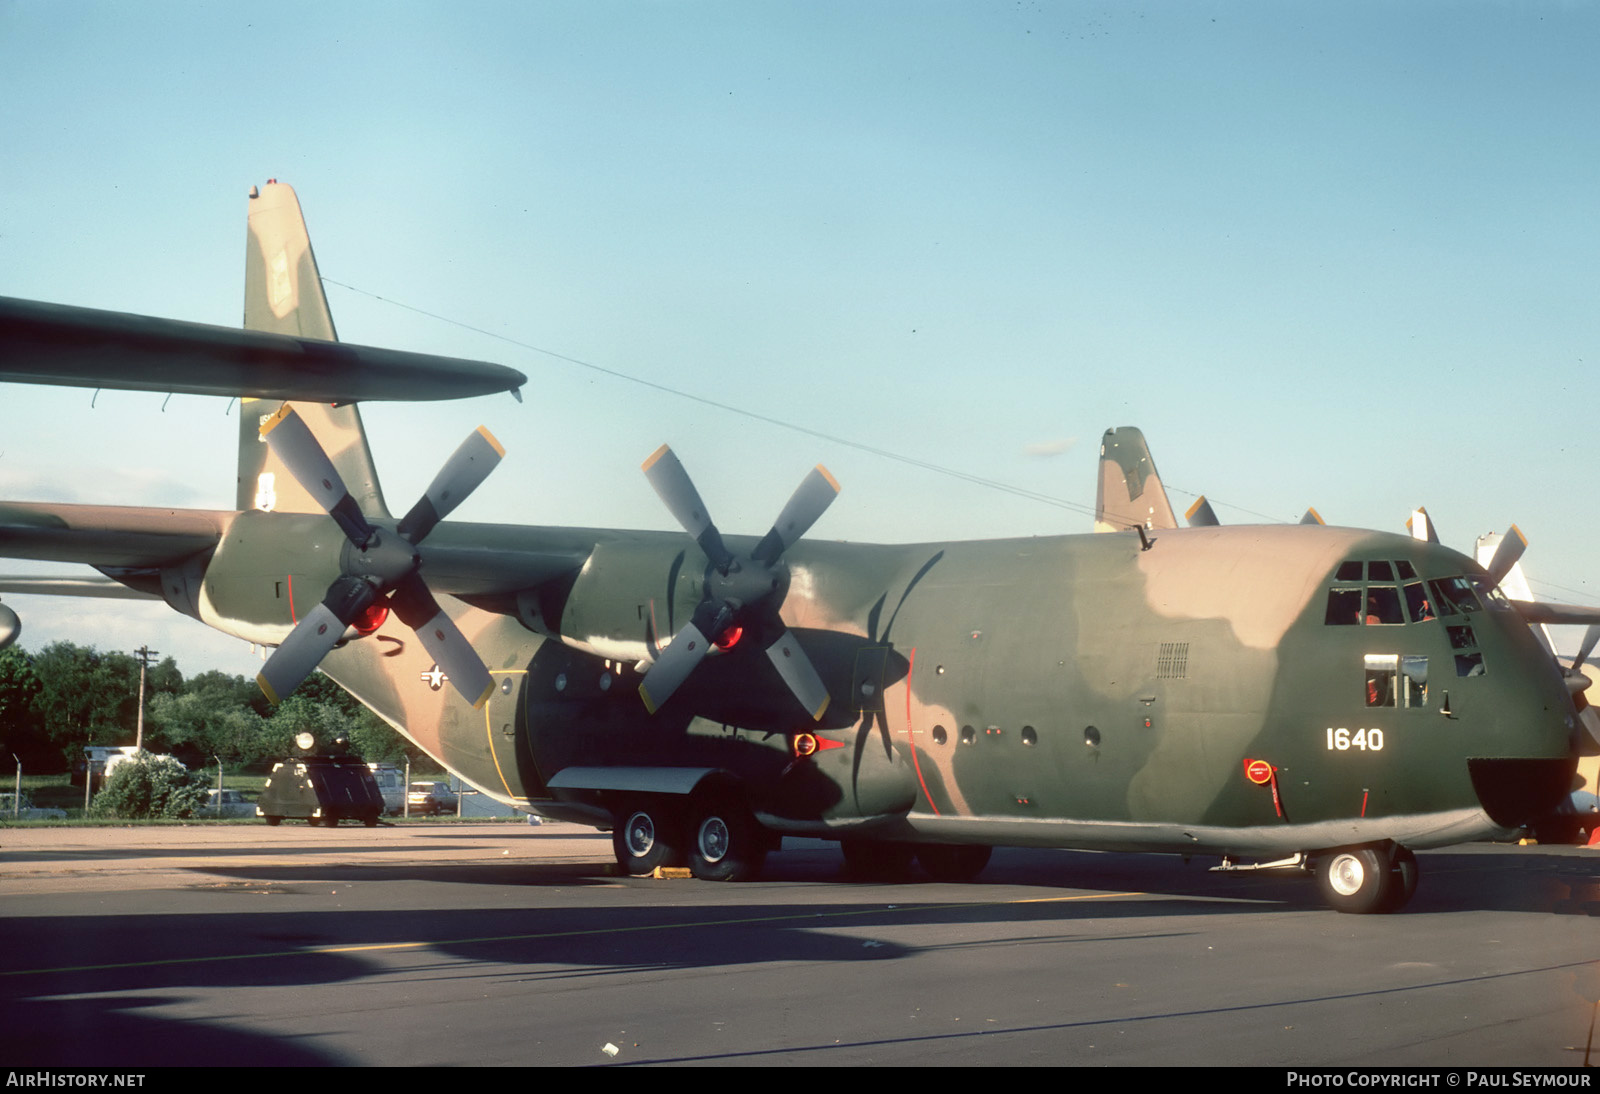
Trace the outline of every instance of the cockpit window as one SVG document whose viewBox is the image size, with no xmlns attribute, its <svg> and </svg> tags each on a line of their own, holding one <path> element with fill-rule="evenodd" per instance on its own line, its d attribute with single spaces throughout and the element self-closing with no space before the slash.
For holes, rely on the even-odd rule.
<svg viewBox="0 0 1600 1094">
<path fill-rule="evenodd" d="M 1395 581 L 1392 565 L 1386 561 L 1373 561 L 1368 564 L 1368 576 L 1370 580 L 1379 581 Z"/>
<path fill-rule="evenodd" d="M 1447 605 L 1463 613 L 1473 613 L 1483 609 L 1473 589 L 1472 583 L 1468 578 L 1461 576 L 1430 580 L 1429 584 L 1433 591 L 1437 602 L 1442 606 Z"/>
<path fill-rule="evenodd" d="M 1404 585 L 1404 592 L 1408 613 L 1412 622 L 1423 622 L 1435 618 L 1433 611 L 1422 582 L 1414 581 Z"/>
<path fill-rule="evenodd" d="M 1479 597 L 1490 609 L 1500 611 L 1508 611 L 1512 609 L 1512 604 L 1503 593 L 1498 586 L 1491 585 L 1487 579 L 1474 577 L 1471 582 Z"/>
<path fill-rule="evenodd" d="M 1361 588 L 1349 589 L 1336 589 L 1330 590 L 1328 600 L 1325 621 L 1326 625 L 1356 625 L 1361 622 L 1362 592 Z"/>
<path fill-rule="evenodd" d="M 1346 561 L 1341 564 L 1335 574 L 1335 579 L 1340 582 L 1359 582 L 1363 579 L 1362 563 L 1355 561 Z"/>
<path fill-rule="evenodd" d="M 1371 585 L 1367 589 L 1365 616 L 1364 622 L 1368 625 L 1397 625 L 1405 622 L 1401 609 L 1399 592 L 1395 587 Z"/>
</svg>

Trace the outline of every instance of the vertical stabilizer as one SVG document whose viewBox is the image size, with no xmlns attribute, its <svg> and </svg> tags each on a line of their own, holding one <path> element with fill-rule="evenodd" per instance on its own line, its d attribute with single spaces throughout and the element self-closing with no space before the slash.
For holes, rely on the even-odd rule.
<svg viewBox="0 0 1600 1094">
<path fill-rule="evenodd" d="M 244 328 L 336 342 L 337 338 L 297 196 L 291 186 L 273 181 L 251 191 L 249 201 L 245 289 Z M 244 398 L 241 402 L 236 506 L 240 509 L 264 509 L 289 512 L 320 512 L 323 508 L 302 488 L 259 436 L 259 426 L 281 408 L 281 401 Z M 354 406 L 332 407 L 326 404 L 297 402 L 292 404 L 329 456 L 364 514 L 376 517 L 388 516 L 358 410 Z"/>
<path fill-rule="evenodd" d="M 1124 531 L 1140 526 L 1153 530 L 1178 528 L 1176 519 L 1141 431 L 1134 427 L 1107 430 L 1102 439 L 1094 531 Z"/>
</svg>

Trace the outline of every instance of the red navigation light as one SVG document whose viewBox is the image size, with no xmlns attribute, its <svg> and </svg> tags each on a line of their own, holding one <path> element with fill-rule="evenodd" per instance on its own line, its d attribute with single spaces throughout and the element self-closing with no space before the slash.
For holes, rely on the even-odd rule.
<svg viewBox="0 0 1600 1094">
<path fill-rule="evenodd" d="M 797 758 L 804 758 L 820 752 L 845 747 L 845 743 L 814 735 L 810 733 L 798 733 L 792 739 L 792 750 Z"/>
<path fill-rule="evenodd" d="M 743 626 L 735 625 L 725 630 L 715 641 L 715 645 L 719 650 L 727 651 L 733 648 L 740 640 L 743 634 Z"/>
<path fill-rule="evenodd" d="M 373 603 L 359 616 L 353 622 L 352 626 L 362 636 L 370 635 L 381 627 L 388 617 L 389 609 L 386 602 L 379 600 Z"/>
</svg>

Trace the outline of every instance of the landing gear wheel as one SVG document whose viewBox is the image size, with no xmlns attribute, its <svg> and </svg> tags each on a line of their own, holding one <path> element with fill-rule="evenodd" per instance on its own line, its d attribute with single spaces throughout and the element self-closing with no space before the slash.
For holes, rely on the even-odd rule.
<svg viewBox="0 0 1600 1094">
<path fill-rule="evenodd" d="M 369 815 L 363 818 L 363 823 L 366 827 L 373 828 L 377 827 L 380 819 L 375 815 Z"/>
<path fill-rule="evenodd" d="M 905 880 L 917 851 L 915 845 L 863 839 L 850 839 L 840 841 L 847 875 L 859 880 L 892 881 Z"/>
<path fill-rule="evenodd" d="M 679 820 L 670 809 L 652 804 L 637 804 L 618 812 L 612 834 L 614 855 L 622 873 L 633 876 L 644 876 L 653 873 L 657 867 L 679 865 L 683 859 Z"/>
<path fill-rule="evenodd" d="M 263 819 L 268 826 L 277 826 L 283 821 L 283 816 L 265 815 Z"/>
<path fill-rule="evenodd" d="M 718 800 L 695 810 L 688 856 L 690 870 L 697 879 L 719 881 L 741 881 L 753 879 L 761 870 L 767 851 L 767 843 L 760 828 L 744 807 L 731 801 Z"/>
<path fill-rule="evenodd" d="M 1409 895 L 1405 891 L 1407 874 L 1414 892 L 1416 876 L 1415 860 L 1407 851 L 1403 857 L 1398 848 L 1392 857 L 1382 848 L 1361 847 L 1330 852 L 1318 862 L 1317 871 L 1319 888 L 1326 902 L 1337 911 L 1354 914 L 1363 914 L 1395 910 Z M 1399 863 L 1409 860 L 1409 871 Z"/>
<path fill-rule="evenodd" d="M 917 847 L 916 856 L 923 869 L 935 880 L 945 882 L 963 882 L 973 880 L 987 865 L 992 853 L 992 847 L 979 845 L 957 845 L 925 844 Z"/>
<path fill-rule="evenodd" d="M 329 828 L 334 828 L 338 826 L 340 819 L 337 815 L 328 815 L 323 818 L 323 824 Z"/>
<path fill-rule="evenodd" d="M 1393 853 L 1393 860 L 1388 881 L 1388 890 L 1380 912 L 1396 912 L 1403 908 L 1415 893 L 1418 884 L 1420 869 L 1415 856 L 1410 850 L 1402 846 L 1396 846 Z"/>
</svg>

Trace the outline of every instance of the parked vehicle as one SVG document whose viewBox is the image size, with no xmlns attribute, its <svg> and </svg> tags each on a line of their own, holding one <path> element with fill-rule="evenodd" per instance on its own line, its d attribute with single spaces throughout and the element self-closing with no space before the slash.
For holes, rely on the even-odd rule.
<svg viewBox="0 0 1600 1094">
<path fill-rule="evenodd" d="M 388 815 L 399 815 L 404 811 L 407 787 L 404 770 L 396 765 L 388 764 L 369 763 L 368 766 L 372 773 L 384 802 L 384 812 Z"/>
<path fill-rule="evenodd" d="M 312 825 L 337 826 L 341 820 L 358 820 L 370 828 L 376 826 L 385 806 L 372 772 L 363 760 L 342 752 L 314 753 L 307 744 L 307 754 L 275 764 L 254 811 L 270 825 L 276 825 L 286 818 L 304 818 Z"/>
<path fill-rule="evenodd" d="M 455 792 L 450 789 L 447 783 L 437 782 L 412 782 L 407 795 L 408 809 L 410 814 L 434 816 L 457 811 L 459 799 Z"/>
<path fill-rule="evenodd" d="M 214 789 L 209 791 L 207 801 L 200 811 L 200 817 L 250 817 L 256 815 L 256 806 L 247 800 L 242 791 L 231 789 L 218 790 Z"/>
</svg>

